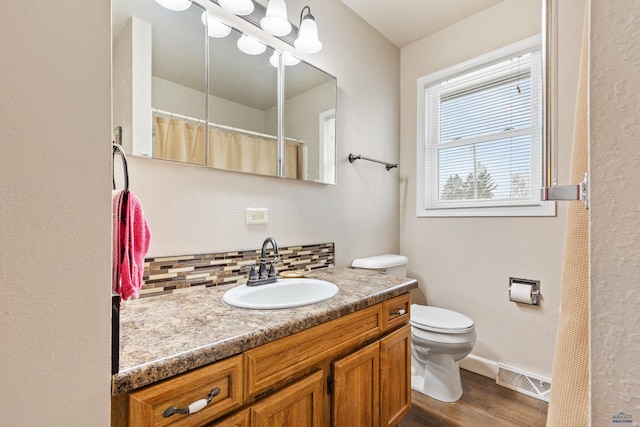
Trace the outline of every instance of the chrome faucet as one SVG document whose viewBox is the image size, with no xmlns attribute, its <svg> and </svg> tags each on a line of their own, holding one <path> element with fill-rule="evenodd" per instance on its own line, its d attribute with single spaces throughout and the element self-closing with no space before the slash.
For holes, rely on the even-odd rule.
<svg viewBox="0 0 640 427">
<path fill-rule="evenodd" d="M 278 246 L 274 238 L 269 237 L 264 240 L 261 250 L 259 269 L 257 274 L 252 266 L 252 271 L 249 276 L 249 280 L 247 282 L 247 286 L 253 286 L 276 282 L 278 277 L 276 267 L 275 265 L 277 260 L 279 260 L 279 251 Z M 267 248 L 270 243 L 274 251 L 274 256 L 268 268 L 267 266 Z"/>
</svg>

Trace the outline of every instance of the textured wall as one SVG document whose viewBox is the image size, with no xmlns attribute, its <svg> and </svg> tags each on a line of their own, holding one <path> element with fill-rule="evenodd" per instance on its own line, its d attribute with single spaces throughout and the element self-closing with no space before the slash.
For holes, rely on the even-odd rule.
<svg viewBox="0 0 640 427">
<path fill-rule="evenodd" d="M 2 206 L 0 210 L 2 291 L 0 299 L 0 404 L 3 409 L 2 426 L 109 426 L 110 399 L 110 211 L 111 139 L 110 116 L 110 9 L 108 1 L 80 2 L 64 0 L 31 7 L 3 2 L 0 8 L 0 48 L 3 64 L 0 68 L 0 157 Z"/>
<path fill-rule="evenodd" d="M 591 324 L 592 426 L 610 425 L 621 412 L 632 417 L 633 425 L 640 423 L 640 377 L 638 370 L 640 359 L 640 214 L 640 197 L 636 190 L 640 184 L 640 104 L 639 100 L 640 84 L 638 73 L 640 66 L 640 11 L 636 0 L 591 0 L 590 148 L 591 244 Z"/>
<path fill-rule="evenodd" d="M 540 32 L 541 1 L 507 0 L 485 11 L 404 48 L 401 54 L 402 71 L 401 84 L 401 178 L 401 252 L 410 259 L 409 273 L 419 281 L 419 291 L 414 293 L 415 300 L 460 311 L 475 320 L 478 337 L 472 355 L 548 377 L 551 373 L 560 298 L 560 289 L 566 205 L 558 204 L 557 217 L 531 218 L 415 218 L 416 179 L 416 79 L 528 37 Z M 559 183 L 567 183 L 568 177 L 584 6 L 582 0 L 560 1 L 558 126 L 559 144 Z M 518 305 L 508 301 L 508 277 L 536 279 L 541 281 L 542 302 L 540 307 Z M 487 28 L 500 28 L 500 31 L 488 31 Z"/>
</svg>

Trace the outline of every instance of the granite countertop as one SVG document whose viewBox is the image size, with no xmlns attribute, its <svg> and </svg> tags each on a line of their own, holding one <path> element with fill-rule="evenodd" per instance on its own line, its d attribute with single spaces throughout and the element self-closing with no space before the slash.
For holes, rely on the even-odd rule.
<svg viewBox="0 0 640 427">
<path fill-rule="evenodd" d="M 223 293 L 237 285 L 219 286 L 181 294 L 175 294 L 134 300 L 123 304 L 120 314 L 120 368 L 118 373 L 112 376 L 112 395 L 121 394 L 236 354 L 376 304 L 407 292 L 417 286 L 415 279 L 401 278 L 370 271 L 331 267 L 313 271 L 305 277 L 333 282 L 339 289 L 339 293 L 331 299 L 308 306 L 278 310 L 256 310 L 231 307 L 222 301 Z"/>
</svg>

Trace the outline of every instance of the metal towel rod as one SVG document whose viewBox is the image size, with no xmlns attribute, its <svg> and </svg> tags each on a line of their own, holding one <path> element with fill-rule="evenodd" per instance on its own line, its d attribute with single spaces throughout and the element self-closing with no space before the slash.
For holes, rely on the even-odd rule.
<svg viewBox="0 0 640 427">
<path fill-rule="evenodd" d="M 127 162 L 126 155 L 121 145 L 112 142 L 112 158 L 115 159 L 115 153 L 119 153 L 122 159 L 123 168 L 124 174 L 124 187 L 125 192 L 129 192 L 129 180 L 128 167 Z M 116 186 L 115 181 L 114 165 L 112 162 L 112 167 L 113 189 L 115 190 Z"/>
<path fill-rule="evenodd" d="M 360 155 L 356 155 L 350 154 L 349 155 L 348 159 L 350 163 L 354 163 L 356 159 L 357 160 L 360 159 L 369 161 L 377 163 L 384 164 L 386 168 L 387 172 L 393 168 L 398 168 L 398 163 L 394 164 L 369 158 Z"/>
</svg>

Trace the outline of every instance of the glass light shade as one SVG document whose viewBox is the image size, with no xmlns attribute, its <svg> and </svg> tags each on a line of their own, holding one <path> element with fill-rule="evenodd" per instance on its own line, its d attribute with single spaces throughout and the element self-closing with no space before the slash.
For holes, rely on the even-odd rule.
<svg viewBox="0 0 640 427">
<path fill-rule="evenodd" d="M 173 11 L 183 11 L 187 9 L 191 6 L 191 1 L 187 0 L 156 0 L 157 3 L 166 8 Z"/>
<path fill-rule="evenodd" d="M 250 55 L 259 55 L 266 51 L 266 45 L 251 37 L 245 34 L 244 34 L 238 39 L 237 44 L 238 48 L 243 52 Z"/>
<path fill-rule="evenodd" d="M 252 0 L 219 0 L 219 3 L 222 8 L 236 15 L 248 15 L 252 13 L 254 9 L 254 4 Z"/>
<path fill-rule="evenodd" d="M 294 42 L 295 48 L 304 53 L 310 53 L 310 54 L 319 52 L 322 48 L 322 44 L 318 38 L 318 30 L 316 22 L 311 15 L 306 15 L 302 21 L 299 31 L 298 37 Z"/>
<path fill-rule="evenodd" d="M 291 66 L 296 65 L 301 62 L 298 58 L 294 57 L 291 53 L 285 51 L 284 56 L 284 65 L 287 66 Z M 278 52 L 276 50 L 270 58 L 270 62 L 272 66 L 277 68 L 278 66 L 280 53 Z"/>
<path fill-rule="evenodd" d="M 218 38 L 223 38 L 229 35 L 231 31 L 231 28 L 217 19 L 211 15 L 206 10 L 202 13 L 201 18 L 203 25 L 207 25 L 208 33 L 209 37 Z"/>
<path fill-rule="evenodd" d="M 284 0 L 269 0 L 266 10 L 265 17 L 261 19 L 260 24 L 263 30 L 272 35 L 277 36 L 283 36 L 289 34 L 291 31 L 292 27 L 288 20 L 286 4 Z"/>
</svg>

